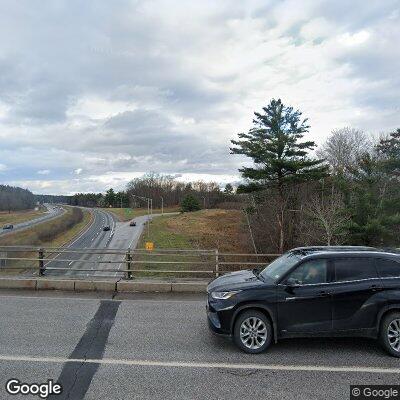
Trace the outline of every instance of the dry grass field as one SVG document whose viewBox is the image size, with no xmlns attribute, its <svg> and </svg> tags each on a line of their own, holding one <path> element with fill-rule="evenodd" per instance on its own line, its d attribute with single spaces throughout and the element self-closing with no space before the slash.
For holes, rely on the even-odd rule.
<svg viewBox="0 0 400 400">
<path fill-rule="evenodd" d="M 91 213 L 85 210 L 71 207 L 67 207 L 67 211 L 61 216 L 52 220 L 36 225 L 26 230 L 18 231 L 6 236 L 0 238 L 0 246 L 20 246 L 24 245 L 42 247 L 61 247 L 71 241 L 75 237 L 82 232 L 91 220 Z M 15 267 L 23 266 L 28 268 L 38 262 L 26 261 L 8 261 L 8 265 Z M 37 257 L 37 253 L 25 252 L 27 253 L 18 253 L 20 257 Z M 2 269 L 1 274 L 9 274 L 12 272 L 20 273 L 24 270 L 18 270 Z"/>
<path fill-rule="evenodd" d="M 128 221 L 136 217 L 146 215 L 148 214 L 147 208 L 138 208 L 134 209 L 128 208 L 103 208 L 103 210 L 114 213 L 120 221 L 125 222 L 123 221 Z M 176 207 L 168 207 L 164 208 L 164 213 L 176 212 L 180 210 L 178 206 Z M 161 209 L 153 209 L 153 214 L 161 214 Z"/>
<path fill-rule="evenodd" d="M 40 216 L 44 213 L 44 210 L 27 210 L 25 211 L 13 211 L 10 213 L 5 211 L 1 211 L 0 214 L 0 227 L 6 224 L 15 224 L 27 221 L 29 221 L 36 218 Z"/>
</svg>

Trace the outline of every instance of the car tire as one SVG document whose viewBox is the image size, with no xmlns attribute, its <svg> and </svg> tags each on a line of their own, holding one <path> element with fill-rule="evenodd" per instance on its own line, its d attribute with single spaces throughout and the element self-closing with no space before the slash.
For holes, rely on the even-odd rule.
<svg viewBox="0 0 400 400">
<path fill-rule="evenodd" d="M 393 356 L 400 358 L 400 312 L 393 312 L 384 317 L 382 321 L 380 326 L 379 339 L 381 344 L 386 351 Z"/>
<path fill-rule="evenodd" d="M 269 320 L 262 312 L 255 310 L 248 310 L 240 314 L 235 323 L 234 327 L 233 338 L 236 345 L 242 350 L 247 353 L 256 354 L 265 351 L 270 345 L 272 341 L 273 333 L 271 324 Z"/>
</svg>

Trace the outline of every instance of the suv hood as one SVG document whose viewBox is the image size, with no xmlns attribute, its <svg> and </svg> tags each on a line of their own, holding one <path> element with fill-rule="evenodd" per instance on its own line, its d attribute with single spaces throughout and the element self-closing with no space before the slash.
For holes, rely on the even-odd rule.
<svg viewBox="0 0 400 400">
<path fill-rule="evenodd" d="M 247 288 L 260 286 L 264 286 L 268 283 L 260 279 L 250 270 L 245 270 L 229 273 L 217 278 L 208 284 L 207 292 L 216 291 L 227 291 L 243 289 Z"/>
</svg>

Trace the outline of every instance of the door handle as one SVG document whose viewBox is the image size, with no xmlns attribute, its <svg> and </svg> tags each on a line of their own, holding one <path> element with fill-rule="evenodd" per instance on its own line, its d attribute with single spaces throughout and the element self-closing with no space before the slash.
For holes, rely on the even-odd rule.
<svg viewBox="0 0 400 400">
<path fill-rule="evenodd" d="M 322 291 L 320 291 L 319 294 L 320 297 L 326 297 L 330 296 L 331 293 L 324 290 Z"/>
<path fill-rule="evenodd" d="M 383 288 L 377 285 L 371 285 L 370 288 L 372 291 L 377 292 L 377 291 L 381 291 Z"/>
</svg>

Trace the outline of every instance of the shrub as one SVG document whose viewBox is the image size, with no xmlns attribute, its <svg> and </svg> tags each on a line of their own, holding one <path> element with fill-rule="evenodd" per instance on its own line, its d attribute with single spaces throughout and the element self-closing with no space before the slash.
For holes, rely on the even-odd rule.
<svg viewBox="0 0 400 400">
<path fill-rule="evenodd" d="M 183 199 L 180 205 L 182 213 L 183 212 L 188 212 L 197 211 L 201 209 L 200 204 L 198 200 L 195 196 L 189 194 Z"/>
</svg>

